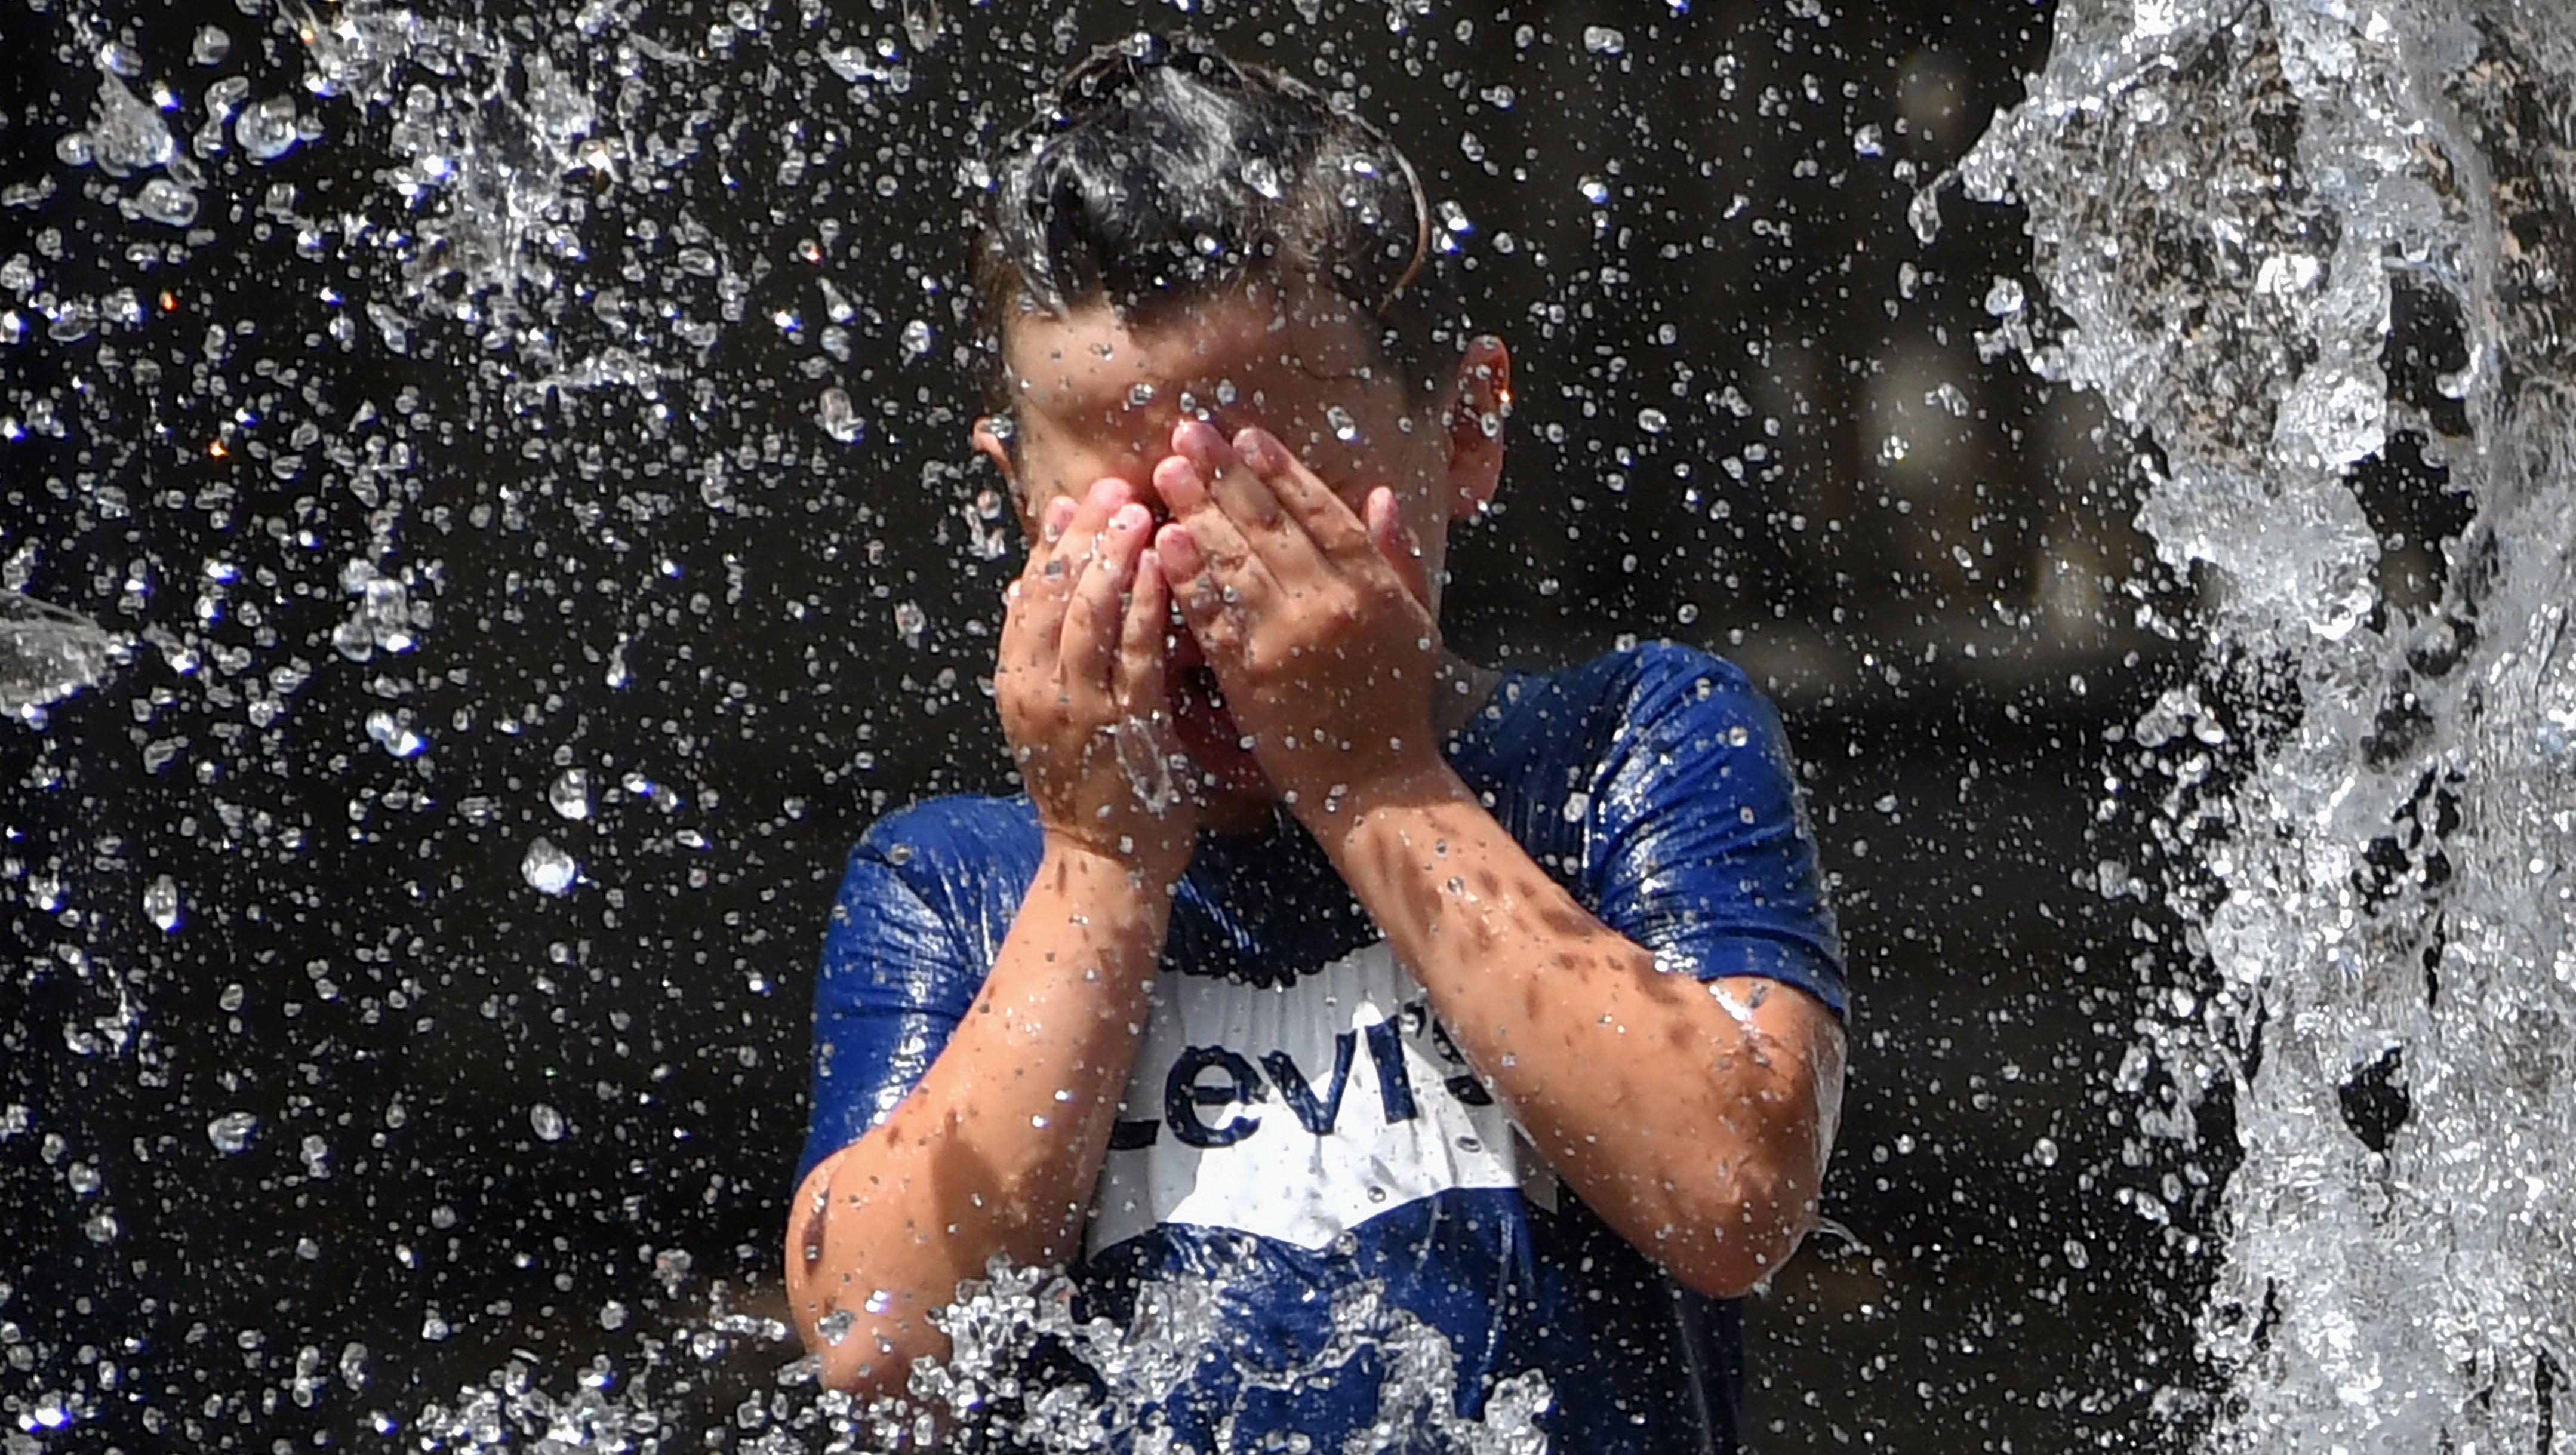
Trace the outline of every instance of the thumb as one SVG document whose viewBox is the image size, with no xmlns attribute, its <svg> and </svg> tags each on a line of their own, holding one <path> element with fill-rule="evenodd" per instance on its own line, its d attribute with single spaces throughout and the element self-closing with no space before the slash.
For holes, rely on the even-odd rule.
<svg viewBox="0 0 2576 1455">
<path fill-rule="evenodd" d="M 1364 502 L 1364 517 L 1371 543 L 1381 557 L 1392 567 L 1408 592 L 1427 607 L 1430 601 L 1426 563 L 1418 537 L 1402 523 L 1391 489 L 1381 486 L 1371 491 Z"/>
</svg>

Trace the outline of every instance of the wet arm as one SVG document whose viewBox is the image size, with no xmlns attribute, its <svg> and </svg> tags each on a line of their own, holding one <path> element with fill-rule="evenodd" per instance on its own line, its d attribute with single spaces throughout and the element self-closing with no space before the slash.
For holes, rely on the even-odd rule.
<svg viewBox="0 0 2576 1455">
<path fill-rule="evenodd" d="M 798 1192 L 787 1240 L 788 1287 L 796 1319 L 829 1387 L 900 1394 L 916 1356 L 945 1357 L 948 1342 L 926 1317 L 953 1300 L 960 1280 L 983 1277 L 996 1253 L 1019 1265 L 1064 1264 L 1074 1253 L 1146 1012 L 1146 994 L 1168 920 L 1169 897 L 1113 858 L 1074 846 L 1050 844 L 976 1001 L 925 1074 L 887 1120 L 816 1166 Z"/>
<path fill-rule="evenodd" d="M 1802 992 L 1759 979 L 1699 980 L 1658 970 L 1649 951 L 1610 929 L 1550 879 L 1445 764 L 1387 783 L 1308 821 L 1346 880 L 1381 926 L 1463 1051 L 1554 1168 L 1622 1235 L 1697 1292 L 1737 1296 L 1780 1265 L 1811 1225 L 1842 1081 L 1842 1035 L 1829 1010 Z"/>
</svg>

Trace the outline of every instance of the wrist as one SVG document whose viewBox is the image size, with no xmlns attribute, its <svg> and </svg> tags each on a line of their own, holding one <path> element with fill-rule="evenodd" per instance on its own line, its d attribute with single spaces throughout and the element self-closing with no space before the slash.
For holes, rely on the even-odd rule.
<svg viewBox="0 0 2576 1455">
<path fill-rule="evenodd" d="M 1311 834 L 1329 850 L 1360 837 L 1379 832 L 1445 805 L 1475 801 L 1474 794 L 1445 759 L 1432 755 L 1312 797 L 1301 796 L 1293 807 Z"/>
<path fill-rule="evenodd" d="M 1052 873 L 1085 896 L 1103 896 L 1151 910 L 1158 915 L 1167 911 L 1175 888 L 1190 859 L 1195 837 L 1143 845 L 1126 836 L 1113 843 L 1055 825 L 1042 823 L 1041 874 Z"/>
</svg>

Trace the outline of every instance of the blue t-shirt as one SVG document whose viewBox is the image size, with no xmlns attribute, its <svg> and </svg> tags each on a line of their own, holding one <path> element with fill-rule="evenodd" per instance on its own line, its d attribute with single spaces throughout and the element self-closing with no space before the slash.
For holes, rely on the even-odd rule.
<svg viewBox="0 0 2576 1455">
<path fill-rule="evenodd" d="M 1317 845 L 1285 816 L 1261 836 L 1203 836 L 1176 899 L 1149 1015 L 1073 1274 L 1089 1312 L 1124 1321 L 1156 1284 L 1213 1288 L 1226 1336 L 1161 1410 L 1187 1448 L 1271 1449 L 1257 1435 L 1295 1430 L 1326 1451 L 1377 1418 L 1390 1354 L 1348 1334 L 1354 1316 L 1429 1324 L 1454 1351 L 1456 1411 L 1475 1417 L 1498 1381 L 1535 1369 L 1548 1381 L 1553 1451 L 1729 1451 L 1743 1363 L 1735 1304 L 1686 1292 L 1605 1225 L 1544 1165 L 1475 1076 Z M 1677 973 L 1770 977 L 1845 1011 L 1840 950 L 1778 717 L 1734 665 L 1668 643 L 1623 650 L 1551 675 L 1511 674 L 1445 749 L 1452 765 L 1533 859 L 1596 916 Z M 827 935 L 818 986 L 811 1132 L 799 1175 L 882 1120 L 927 1070 L 981 987 L 1041 857 L 1041 834 L 1028 800 L 947 797 L 881 819 L 854 852 Z"/>
</svg>

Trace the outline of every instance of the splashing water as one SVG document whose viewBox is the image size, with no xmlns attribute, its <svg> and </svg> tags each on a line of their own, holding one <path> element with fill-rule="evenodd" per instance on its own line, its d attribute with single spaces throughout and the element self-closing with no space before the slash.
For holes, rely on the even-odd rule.
<svg viewBox="0 0 2576 1455">
<path fill-rule="evenodd" d="M 2153 454 L 2143 520 L 2170 566 L 2215 574 L 2205 672 L 2137 724 L 2138 782 L 2170 781 L 2155 824 L 2179 867 L 2165 883 L 2207 974 L 2180 973 L 2158 1026 L 2122 1071 L 2123 1090 L 2170 1089 L 2138 1122 L 2145 1134 L 2192 1139 L 2205 1098 L 2230 1090 L 2244 1162 L 2226 1191 L 2224 1265 L 2200 1338 L 2232 1386 L 2208 1414 L 2213 1449 L 2350 1453 L 2564 1449 L 2567 1412 L 2550 1408 L 2576 1347 L 2576 1006 L 2575 654 L 2566 615 L 2576 603 L 2576 314 L 2564 282 L 2576 260 L 2576 49 L 2563 8 L 2143 4 L 2067 6 L 2046 71 L 1956 171 L 1970 196 L 2028 206 L 2035 302 L 1999 282 L 1988 349 L 2017 349 L 2041 375 L 2095 391 Z M 2466 492 L 2477 513 L 2442 551 L 2444 593 L 2420 611 L 2392 598 L 2394 535 L 2365 485 L 2395 469 L 2416 519 L 2439 491 Z M 2104 893 L 2145 892 L 2141 882 L 2105 872 Z"/>
<path fill-rule="evenodd" d="M 956 1304 L 933 1315 L 955 1350 L 949 1362 L 917 1361 L 905 1396 L 866 1399 L 814 1388 L 816 1360 L 794 1356 L 776 1366 L 768 1395 L 753 1393 L 733 1411 L 733 1429 L 755 1449 L 898 1451 L 943 1448 L 953 1431 L 973 1431 L 971 1447 L 1073 1452 L 1177 1450 L 1158 1408 L 1186 1387 L 1204 1350 L 1221 1342 L 1225 1320 L 1216 1284 L 1201 1280 L 1148 1291 L 1129 1326 L 1074 1318 L 1071 1282 L 1043 1270 L 1008 1268 L 997 1258 L 988 1279 L 964 1284 Z M 641 1359 L 624 1375 L 604 1356 L 578 1377 L 570 1393 L 551 1393 L 526 1359 L 514 1359 L 485 1383 L 423 1410 L 411 1433 L 423 1452 L 480 1452 L 520 1449 L 533 1438 L 549 1449 L 633 1449 L 696 1436 L 680 1413 L 691 1370 L 737 1351 L 791 1353 L 795 1335 L 775 1320 L 717 1308 L 702 1325 L 667 1343 L 648 1339 Z M 1456 1357 L 1441 1335 L 1363 1287 L 1336 1300 L 1333 1335 L 1309 1360 L 1245 1383 L 1247 1390 L 1328 1378 L 1365 1352 L 1383 1361 L 1388 1371 L 1374 1422 L 1342 1448 L 1349 1455 L 1402 1451 L 1471 1451 L 1481 1455 L 1540 1455 L 1548 1446 L 1538 1420 L 1549 1402 L 1545 1380 L 1533 1373 L 1505 1380 L 1490 1394 L 1483 1419 L 1460 1418 L 1451 1409 Z M 1092 1377 L 1095 1389 L 1078 1380 L 1023 1386 L 1020 1373 L 1045 1344 L 1064 1350 Z M 1243 1448 L 1278 1449 L 1271 1438 L 1248 1438 Z"/>
<path fill-rule="evenodd" d="M 87 618 L 9 590 L 0 589 L 0 715 L 38 722 L 44 706 L 103 679 L 118 645 L 113 637 Z"/>
<path fill-rule="evenodd" d="M 2189 1140 L 2213 1094 L 2230 1089 L 2247 1156 L 2230 1189 L 2226 1268 L 2201 1332 L 2235 1387 L 2211 1415 L 2225 1450 L 2525 1450 L 2570 1359 L 2576 1193 L 2559 1150 L 2576 1141 L 2567 857 L 2576 838 L 2576 651 L 2564 642 L 2576 500 L 2568 450 L 2571 55 L 2561 14 L 2142 2 L 2066 8 L 2046 74 L 1956 173 L 1971 196 L 2027 204 L 2035 247 L 2029 278 L 1994 280 L 1985 348 L 2097 393 L 2155 454 L 2146 522 L 2172 565 L 2216 574 L 2209 667 L 2130 732 L 2174 858 L 2192 865 L 2160 886 L 2190 921 L 2208 976 L 2176 972 L 2167 1017 L 2121 1076 L 2130 1096 L 2164 1087 L 2141 1132 Z M 906 428 L 844 374 L 850 327 L 890 332 L 905 365 L 933 363 L 953 329 L 912 315 L 938 280 L 914 268 L 897 311 L 850 300 L 825 272 L 836 228 L 784 265 L 743 256 L 648 180 L 698 169 L 730 186 L 755 152 L 788 187 L 825 154 L 792 124 L 763 141 L 728 114 L 655 115 L 709 83 L 709 56 L 761 31 L 766 11 L 739 5 L 684 46 L 657 39 L 639 8 L 593 0 L 539 38 L 363 0 L 323 13 L 285 5 L 306 84 L 223 76 L 205 88 L 198 118 L 151 100 L 134 57 L 102 46 L 56 153 L 63 166 L 112 183 L 120 214 L 172 254 L 227 214 L 285 230 L 331 310 L 311 346 L 455 363 L 520 413 L 589 393 L 631 394 L 659 470 L 674 399 L 714 394 L 702 368 L 766 273 L 778 329 L 818 367 L 776 380 L 816 440 L 847 446 Z M 1073 1319 L 1068 1285 L 1037 1270 L 1001 1270 L 943 1316 L 958 1356 L 917 1370 L 908 1399 L 867 1404 L 819 1391 L 775 1320 L 723 1312 L 562 1379 L 518 1358 L 403 1430 L 421 1450 L 706 1444 L 683 1396 L 729 1350 L 777 1356 L 776 1382 L 732 1413 L 741 1448 L 901 1448 L 950 1420 L 983 1419 L 1042 1449 L 1155 1448 L 1153 1414 L 1216 1330 L 1214 1298 L 1175 1289 L 1124 1328 Z M 337 627 L 232 665 L 204 641 L 151 638 L 182 676 L 238 681 L 262 730 L 315 675 L 361 669 L 400 695 L 441 583 L 413 451 L 431 416 L 386 398 L 315 440 L 311 421 L 228 405 L 188 449 L 364 506 L 362 538 L 329 534 L 314 590 Z M 1325 1375 L 1366 1345 L 1389 1366 L 1376 1447 L 1536 1451 L 1547 1392 L 1534 1378 L 1505 1382 L 1476 1422 L 1450 1410 L 1452 1356 L 1437 1334 L 1362 1293 L 1337 1310 L 1335 1342 L 1281 1380 Z M 2412 612 L 2381 586 L 2391 548 L 2353 481 L 2408 437 L 2479 513 L 2452 542 L 2439 607 Z M 656 512 L 737 513 L 793 450 L 728 438 L 662 483 L 563 505 L 588 549 L 623 553 Z M 105 676 L 126 639 L 12 591 L 0 592 L 0 711 L 24 718 Z M 66 345 L 160 321 L 131 290 L 57 290 L 9 257 L 0 284 L 26 304 L 0 323 Z M 371 196 L 316 198 L 281 180 L 335 130 L 379 132 L 390 156 Z M 866 130 L 911 74 L 893 38 L 816 51 Z M 370 703 L 371 764 L 427 775 L 463 722 Z M 536 836 L 497 871 L 554 903 L 611 861 Z M 0 432 L 141 437 L 106 406 L 10 400 Z M 296 1144 L 286 1121 L 229 1109 L 187 1131 L 227 1160 Z M 184 944 L 218 906 L 161 875 L 125 901 Z M 571 768 L 523 794 L 558 833 L 593 832 L 590 775 Z M 532 491 L 502 483 L 454 508 L 458 529 L 524 532 Z M 1099 1385 L 1032 1392 L 1013 1377 L 1040 1338 L 1068 1348 Z M 528 471 L 549 498 L 595 479 L 579 444 Z M 289 1393 L 303 1405 L 335 1372 L 322 1344 L 295 1355 Z M 555 1154 L 585 1141 L 551 1101 L 521 1114 Z M 119 519 L 134 471 L 102 470 L 101 519 Z M 1589 26 L 1585 53 L 1629 57 L 1647 42 Z M 2404 1109 L 2362 1137 L 2352 1106 L 2375 1095 Z M 1607 209 L 1619 185 L 1588 173 L 1565 196 Z M 219 373 L 231 321 L 190 320 Z M 198 620 L 211 629 L 232 576 L 209 569 Z M 886 199 L 919 178 L 889 163 L 861 185 Z M 226 531 L 234 503 L 219 483 L 194 504 Z M 1169 791 L 1163 764 L 1132 763 L 1149 805 Z M 49 1395 L 27 1417 L 48 1431 L 80 1417 Z M 356 1391 L 371 1357 L 349 1342 L 335 1370 Z M 191 61 L 222 65 L 234 43 L 209 28 Z M 928 618 L 907 600 L 890 617 L 917 648 Z M 419 1326 L 440 1342 L 468 1317 L 454 1303 Z M 99 1046 L 124 1047 L 123 981 Z M 2103 872 L 2105 893 L 2152 893 L 2139 876 Z M 907 15 L 905 41 L 926 49 L 938 27 Z M 328 1148 L 308 1137 L 307 1176 L 321 1178 Z M 1684 425 L 1640 409 L 1645 436 Z M 282 514 L 273 536 L 316 550 Z"/>
</svg>

